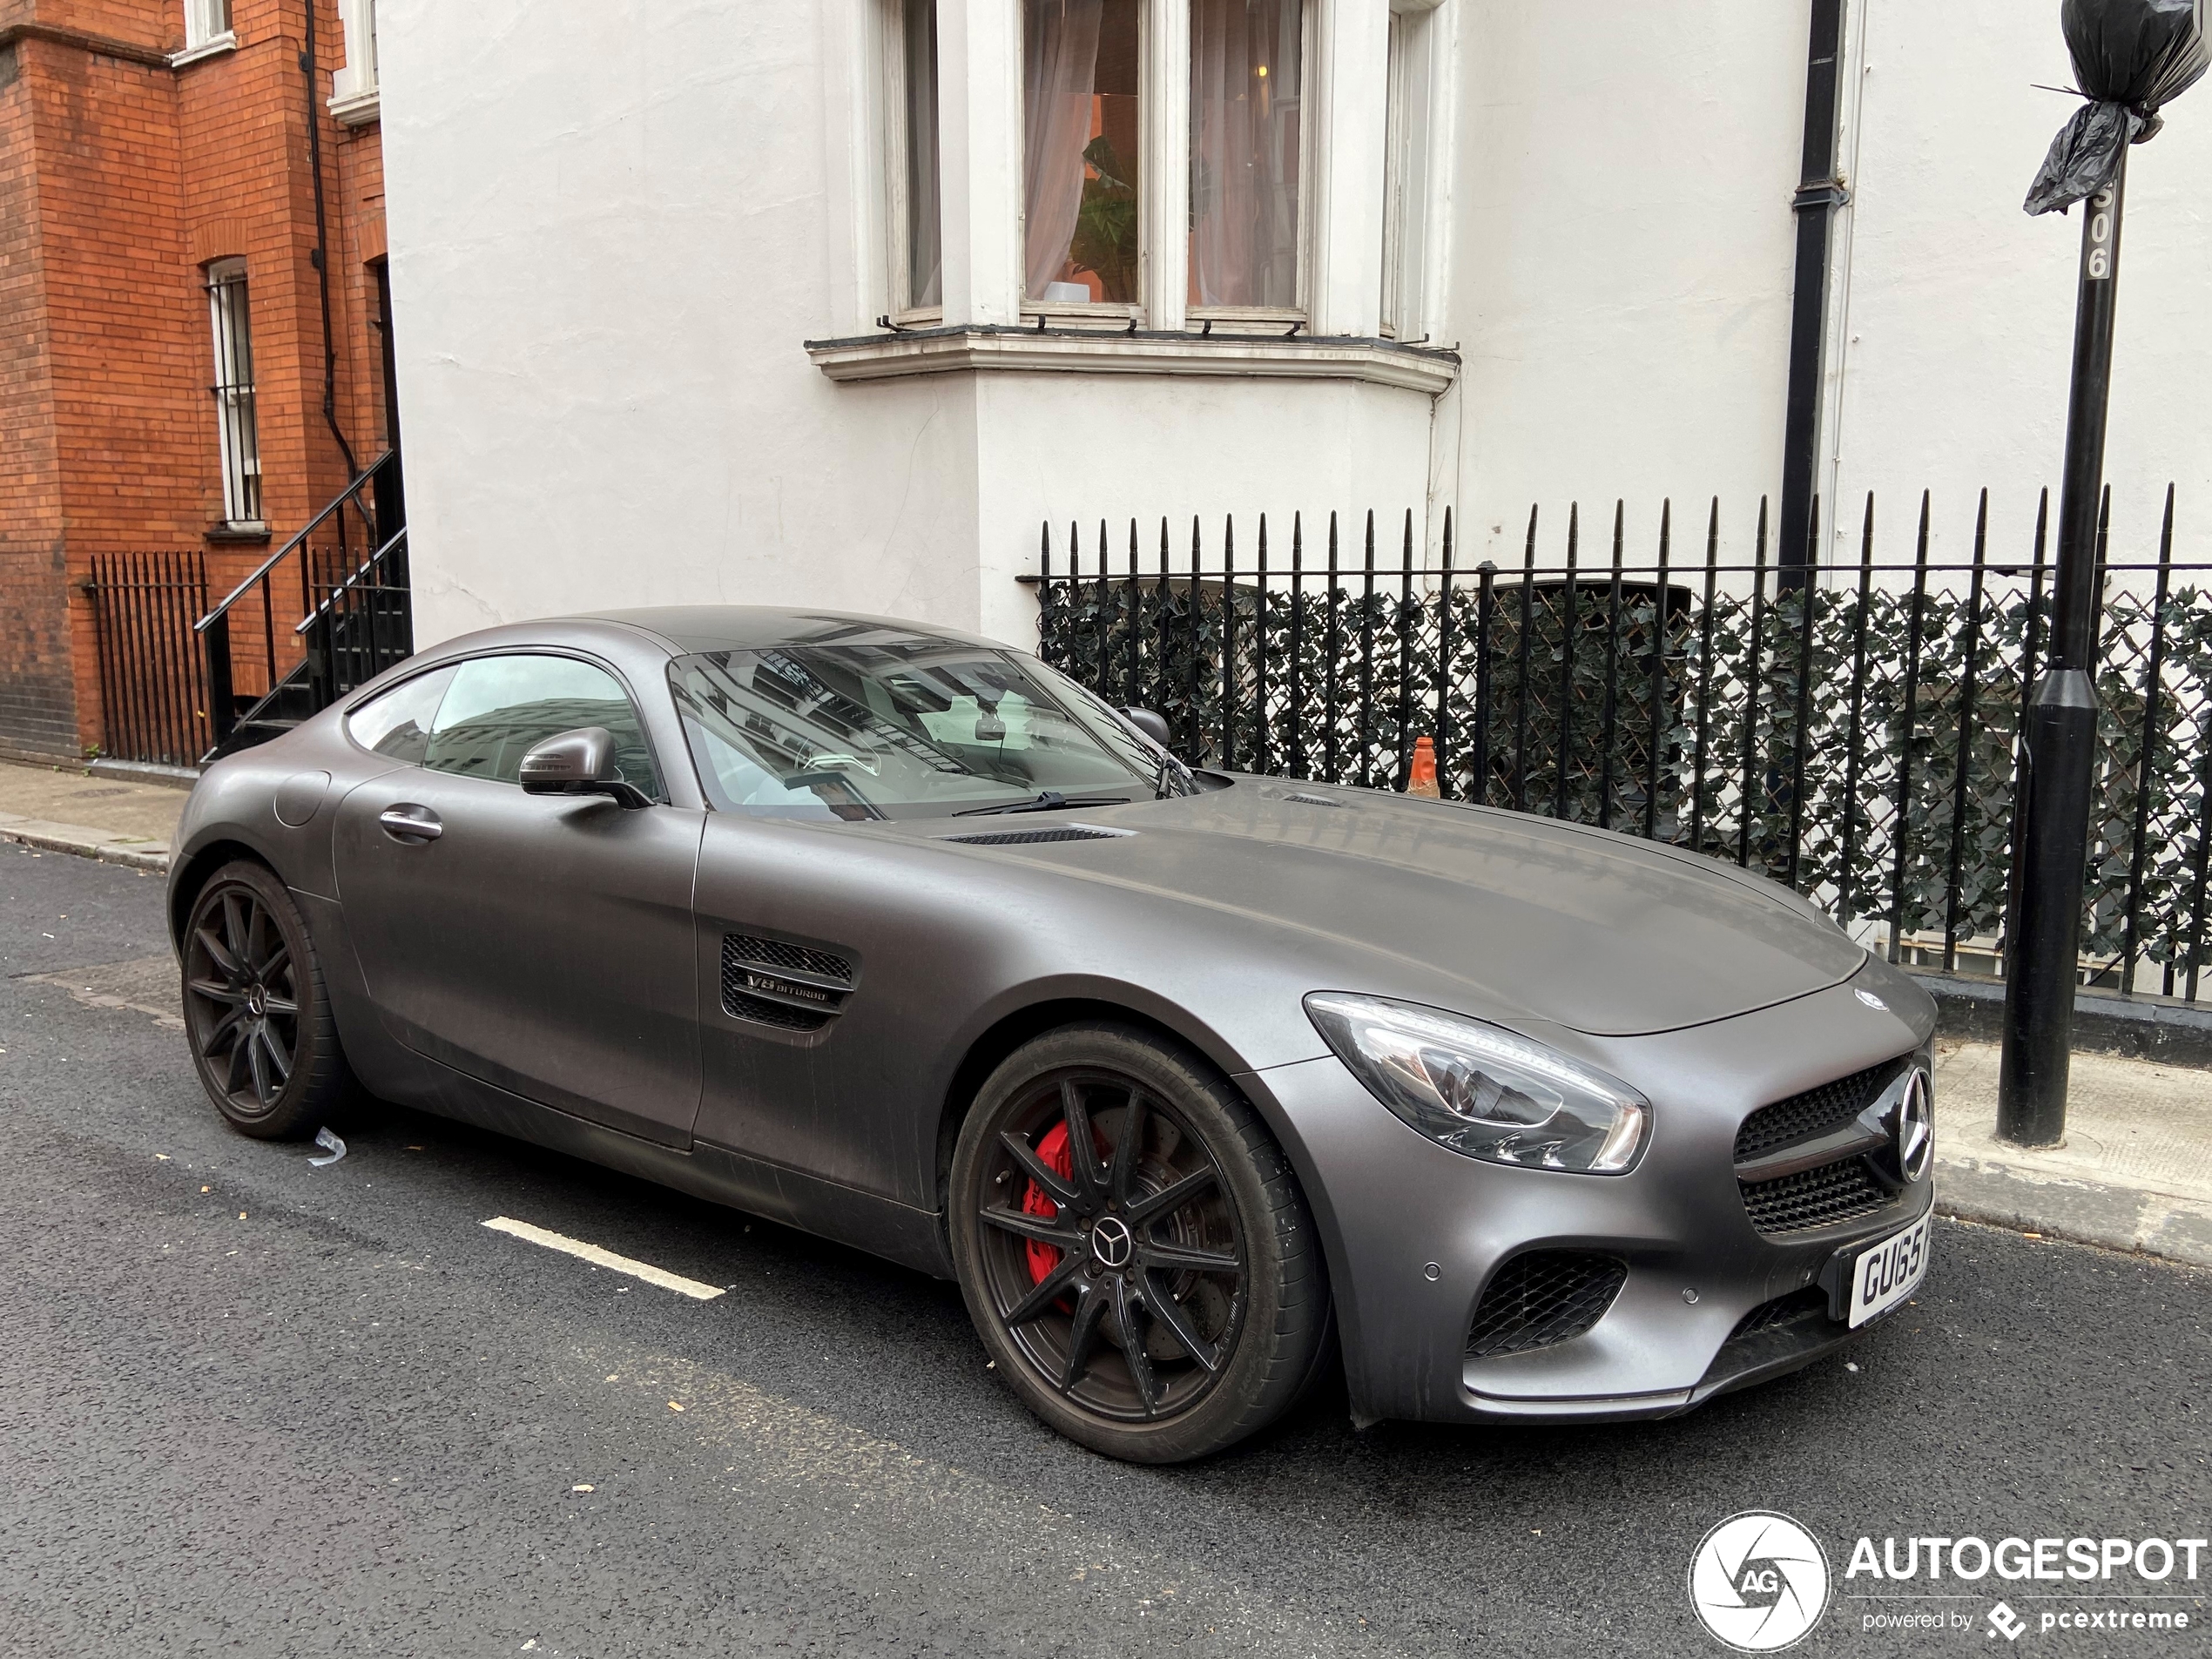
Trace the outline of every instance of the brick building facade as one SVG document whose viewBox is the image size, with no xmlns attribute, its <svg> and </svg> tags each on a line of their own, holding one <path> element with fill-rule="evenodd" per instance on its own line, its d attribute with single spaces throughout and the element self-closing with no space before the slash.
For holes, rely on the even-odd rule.
<svg viewBox="0 0 2212 1659">
<path fill-rule="evenodd" d="M 95 556 L 150 550 L 197 550 L 217 597 L 252 570 L 390 444 L 382 185 L 371 0 L 0 0 L 0 752 L 68 758 L 108 744 L 97 648 L 99 612 L 89 582 Z"/>
</svg>

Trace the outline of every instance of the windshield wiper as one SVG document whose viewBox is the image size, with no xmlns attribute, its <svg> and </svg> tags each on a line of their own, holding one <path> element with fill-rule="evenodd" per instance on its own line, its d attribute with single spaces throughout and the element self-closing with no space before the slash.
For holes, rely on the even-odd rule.
<svg viewBox="0 0 2212 1659">
<path fill-rule="evenodd" d="M 1056 810 L 1071 807 L 1092 807 L 1128 804 L 1128 797 L 1069 798 L 1052 790 L 1045 790 L 1031 799 L 1009 804 L 961 810 L 953 816 L 994 815 Z"/>
</svg>

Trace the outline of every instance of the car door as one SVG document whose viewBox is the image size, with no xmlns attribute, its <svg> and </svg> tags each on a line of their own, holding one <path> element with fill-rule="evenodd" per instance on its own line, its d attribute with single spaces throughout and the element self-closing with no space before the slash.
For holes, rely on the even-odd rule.
<svg viewBox="0 0 2212 1659">
<path fill-rule="evenodd" d="M 335 826 L 336 868 L 347 927 L 372 1000 L 394 1037 L 430 1059 L 548 1106 L 673 1146 L 688 1146 L 701 1092 L 691 899 L 705 813 L 667 804 L 661 769 L 627 688 L 607 666 L 577 653 L 513 651 L 465 659 L 454 669 L 419 743 L 420 762 L 377 776 L 347 795 Z M 553 734 L 592 725 L 614 733 L 621 773 L 656 804 L 627 809 L 607 796 L 525 795 L 516 779 L 523 754 Z M 410 759 L 406 733 L 384 752 Z"/>
</svg>

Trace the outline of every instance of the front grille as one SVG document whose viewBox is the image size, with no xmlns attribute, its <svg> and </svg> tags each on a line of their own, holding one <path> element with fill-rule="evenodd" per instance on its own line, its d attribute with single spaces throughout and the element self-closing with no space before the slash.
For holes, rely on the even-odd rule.
<svg viewBox="0 0 2212 1659">
<path fill-rule="evenodd" d="M 795 970 L 839 981 L 849 986 L 853 980 L 852 964 L 845 958 L 826 952 L 757 936 L 726 934 L 725 940 L 725 962 L 731 957 L 763 965 Z"/>
<path fill-rule="evenodd" d="M 1580 1251 L 1532 1251 L 1513 1258 L 1494 1274 L 1474 1313 L 1466 1348 L 1470 1358 L 1484 1358 L 1527 1352 L 1563 1343 L 1588 1331 L 1608 1309 L 1625 1281 L 1627 1264 L 1617 1258 Z"/>
<path fill-rule="evenodd" d="M 1909 1060 L 1900 1057 L 1833 1081 L 1754 1111 L 1743 1122 L 1735 1142 L 1734 1160 L 1739 1163 L 1787 1145 L 1833 1131 L 1850 1123 L 1887 1087 Z"/>
<path fill-rule="evenodd" d="M 1132 833 L 1076 826 L 1062 826 L 947 836 L 944 840 L 970 846 L 999 846 L 1121 838 Z"/>
<path fill-rule="evenodd" d="M 1876 1180 L 1863 1157 L 1853 1156 L 1829 1164 L 1760 1183 L 1738 1183 L 1743 1202 L 1755 1229 L 1769 1236 L 1817 1229 L 1875 1213 L 1892 1203 L 1893 1195 Z"/>
</svg>

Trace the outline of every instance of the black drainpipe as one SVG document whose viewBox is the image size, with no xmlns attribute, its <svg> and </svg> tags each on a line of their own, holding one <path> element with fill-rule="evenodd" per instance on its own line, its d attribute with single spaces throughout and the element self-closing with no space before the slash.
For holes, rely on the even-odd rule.
<svg viewBox="0 0 2212 1659">
<path fill-rule="evenodd" d="M 1784 587 L 1798 586 L 1818 554 L 1810 544 L 1813 497 L 1817 483 L 1831 233 L 1835 211 L 1849 199 L 1837 178 L 1839 62 L 1842 58 L 1844 0 L 1811 0 L 1801 180 L 1793 199 L 1797 233 L 1777 554 L 1779 581 Z"/>
<path fill-rule="evenodd" d="M 317 240 L 310 256 L 319 280 L 325 365 L 322 414 L 345 461 L 348 482 L 359 475 L 357 462 L 335 415 L 335 351 L 328 266 L 327 210 L 324 183 L 316 57 L 318 0 L 306 0 L 303 51 L 299 60 L 306 86 L 307 129 Z"/>
</svg>

